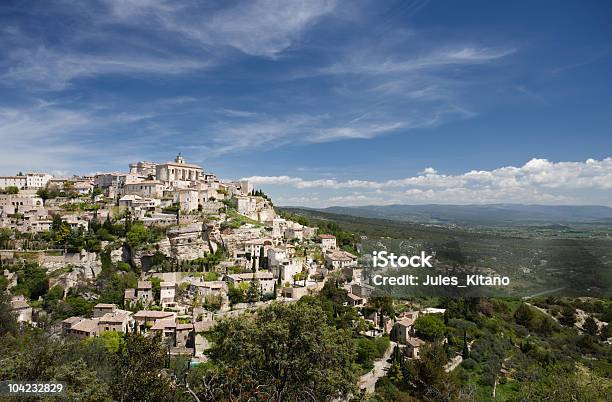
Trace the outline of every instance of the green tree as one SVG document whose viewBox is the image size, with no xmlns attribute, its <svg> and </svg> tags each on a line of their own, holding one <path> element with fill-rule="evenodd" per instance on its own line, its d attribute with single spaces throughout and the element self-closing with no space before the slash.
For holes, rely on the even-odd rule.
<svg viewBox="0 0 612 402">
<path fill-rule="evenodd" d="M 221 320 L 209 334 L 213 345 L 208 354 L 213 365 L 189 380 L 199 397 L 204 400 L 276 400 L 280 401 L 305 400 L 330 401 L 356 392 L 356 374 L 353 369 L 355 359 L 354 344 L 349 330 L 339 330 L 328 324 L 320 307 L 313 304 L 299 302 L 291 304 L 274 303 L 268 307 L 258 310 L 256 314 Z"/>
<path fill-rule="evenodd" d="M 13 237 L 13 231 L 9 228 L 0 228 L 0 248 L 5 249 L 6 249 L 10 248 L 10 244 L 11 240 Z"/>
<path fill-rule="evenodd" d="M 422 347 L 419 355 L 419 359 L 412 359 L 403 369 L 404 384 L 419 400 L 430 401 L 449 401 L 456 400 L 457 388 L 454 383 L 450 374 L 444 370 L 444 366 L 447 362 L 448 358 L 443 346 L 438 344 L 432 344 Z"/>
<path fill-rule="evenodd" d="M 59 285 L 55 285 L 48 291 L 44 298 L 43 306 L 46 311 L 54 311 L 57 307 L 57 303 L 63 298 L 64 294 L 64 289 Z"/>
<path fill-rule="evenodd" d="M 446 330 L 443 320 L 439 315 L 435 314 L 426 314 L 420 316 L 415 320 L 414 327 L 417 336 L 425 340 L 431 341 L 435 341 L 443 338 L 445 334 Z"/>
<path fill-rule="evenodd" d="M 113 385 L 113 395 L 116 400 L 127 401 L 169 401 L 174 400 L 174 395 L 169 378 L 162 373 L 166 359 L 166 352 L 158 337 L 145 337 L 139 334 L 130 333 L 125 335 L 125 342 L 115 356 L 115 366 L 116 374 Z"/>
<path fill-rule="evenodd" d="M 209 311 L 213 311 L 214 312 L 220 310 L 223 304 L 223 299 L 221 295 L 211 294 L 209 294 L 205 296 L 203 301 L 202 306 Z"/>
<path fill-rule="evenodd" d="M 65 248 L 68 238 L 71 234 L 71 229 L 69 225 L 60 218 L 62 217 L 58 215 L 54 215 L 52 220 L 51 231 L 51 235 L 53 240 L 55 244 L 64 246 Z"/>
<path fill-rule="evenodd" d="M 5 192 L 8 194 L 15 195 L 19 193 L 19 188 L 15 186 L 8 186 L 5 188 Z"/>
<path fill-rule="evenodd" d="M 37 192 L 36 194 L 41 198 L 45 201 L 51 198 L 49 190 L 45 187 L 46 188 L 40 188 Z"/>
<path fill-rule="evenodd" d="M 245 301 L 245 292 L 243 288 L 239 286 L 235 286 L 231 284 L 228 287 L 228 298 L 231 304 L 235 304 L 242 303 Z"/>
<path fill-rule="evenodd" d="M 554 365 L 547 367 L 543 367 L 539 365 L 533 365 L 517 373 L 520 387 L 516 400 L 525 401 L 549 401 L 554 402 L 577 401 L 607 401 L 612 391 L 612 387 L 609 383 L 610 380 L 604 381 L 595 377 L 591 378 L 577 372 L 571 367 L 559 365 Z"/>
<path fill-rule="evenodd" d="M 10 303 L 10 297 L 8 293 L 0 291 L 0 338 L 10 333 L 14 334 L 17 330 L 17 324 L 16 317 L 12 310 Z"/>
<path fill-rule="evenodd" d="M 42 382 L 64 382 L 66 386 L 61 396 L 68 400 L 108 401 L 110 391 L 109 386 L 98 378 L 94 369 L 85 363 L 78 341 L 64 340 L 55 340 L 38 330 L 32 330 L 25 328 L 13 341 L 13 345 L 0 341 L 0 354 L 2 362 L 0 366 L 0 380 L 25 381 L 30 381 L 34 380 Z"/>
<path fill-rule="evenodd" d="M 562 314 L 562 315 L 559 319 L 559 321 L 562 325 L 570 327 L 573 327 L 576 321 L 576 317 L 575 310 L 574 308 L 568 306 L 563 309 Z"/>
<path fill-rule="evenodd" d="M 376 310 L 378 314 L 379 320 L 378 325 L 383 328 L 384 316 L 387 316 L 393 318 L 395 315 L 392 298 L 388 296 L 376 296 L 368 299 L 368 305 Z"/>
<path fill-rule="evenodd" d="M 259 281 L 255 279 L 254 278 L 251 282 L 250 280 L 245 296 L 245 301 L 248 303 L 254 303 L 260 301 L 262 296 Z"/>
<path fill-rule="evenodd" d="M 519 324 L 530 329 L 535 319 L 535 314 L 532 308 L 523 302 L 517 309 L 514 314 L 515 321 Z"/>
<path fill-rule="evenodd" d="M 27 263 L 17 272 L 18 276 L 18 283 L 14 291 L 15 292 L 23 295 L 33 300 L 37 300 L 41 296 L 45 295 L 48 290 L 48 278 L 46 272 L 46 270 L 35 263 Z"/>
<path fill-rule="evenodd" d="M 152 291 L 155 302 L 160 303 L 161 285 L 161 279 L 156 277 L 152 277 L 151 280 L 152 287 Z"/>
<path fill-rule="evenodd" d="M 54 370 L 53 380 L 67 383 L 67 388 L 61 396 L 67 400 L 96 401 L 109 401 L 110 388 L 109 385 L 103 382 L 96 376 L 96 372 L 87 366 L 81 358 L 77 360 L 61 365 Z"/>
<path fill-rule="evenodd" d="M 131 247 L 135 249 L 140 248 L 148 242 L 149 238 L 149 230 L 141 224 L 133 224 L 127 233 L 126 238 L 126 243 Z"/>
<path fill-rule="evenodd" d="M 393 362 L 391 366 L 389 368 L 387 375 L 388 378 L 395 383 L 401 383 L 403 380 L 403 376 L 402 371 L 399 364 L 397 362 Z"/>
<path fill-rule="evenodd" d="M 598 332 L 599 332 L 599 328 L 596 321 L 595 320 L 592 316 L 588 316 L 585 320 L 584 324 L 583 325 L 583 330 L 588 334 L 594 337 L 597 336 Z"/>
<path fill-rule="evenodd" d="M 362 366 L 363 372 L 369 372 L 373 367 L 373 360 L 377 357 L 378 353 L 376 346 L 373 341 L 367 338 L 359 338 L 356 342 L 356 347 L 357 355 L 356 362 Z"/>
<path fill-rule="evenodd" d="M 124 339 L 124 335 L 118 332 L 114 331 L 105 331 L 100 334 L 100 337 L 104 342 L 105 347 L 109 353 L 118 353 L 123 347 L 125 342 Z M 93 339 L 92 337 L 87 339 Z"/>
</svg>

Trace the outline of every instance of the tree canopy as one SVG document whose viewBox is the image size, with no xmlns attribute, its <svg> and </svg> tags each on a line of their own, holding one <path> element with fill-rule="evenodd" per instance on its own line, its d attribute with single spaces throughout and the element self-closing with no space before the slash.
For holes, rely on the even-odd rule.
<svg viewBox="0 0 612 402">
<path fill-rule="evenodd" d="M 435 341 L 440 339 L 444 337 L 445 331 L 445 326 L 443 320 L 436 314 L 428 314 L 419 316 L 415 321 L 414 326 L 416 334 L 421 338 L 425 340 L 431 341 Z"/>
<path fill-rule="evenodd" d="M 328 323 L 322 309 L 315 304 L 297 302 L 293 304 L 274 303 L 268 307 L 258 310 L 256 314 L 222 320 L 208 335 L 214 344 L 208 353 L 212 365 L 198 373 L 198 377 L 191 381 L 202 399 L 209 400 L 228 399 L 233 400 L 262 399 L 279 400 L 303 400 L 322 401 L 336 399 L 355 391 L 356 374 L 353 368 L 355 357 L 354 344 L 349 330 L 337 329 Z"/>
</svg>

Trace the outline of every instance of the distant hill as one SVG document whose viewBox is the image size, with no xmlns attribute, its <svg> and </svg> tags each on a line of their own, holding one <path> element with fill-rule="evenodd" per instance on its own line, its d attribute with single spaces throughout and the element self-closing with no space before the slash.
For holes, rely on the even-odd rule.
<svg viewBox="0 0 612 402">
<path fill-rule="evenodd" d="M 434 223 L 480 225 L 553 224 L 576 223 L 597 223 L 612 224 L 612 208 L 603 206 L 560 206 L 509 204 L 463 205 L 427 204 L 429 205 L 400 205 L 345 207 L 336 206 L 318 210 L 326 212 L 369 218 L 375 218 L 420 223 Z"/>
</svg>

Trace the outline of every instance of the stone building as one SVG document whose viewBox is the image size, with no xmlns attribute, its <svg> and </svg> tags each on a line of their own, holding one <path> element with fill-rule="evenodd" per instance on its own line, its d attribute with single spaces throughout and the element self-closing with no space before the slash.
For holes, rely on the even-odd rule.
<svg viewBox="0 0 612 402">
<path fill-rule="evenodd" d="M 130 195 L 137 195 L 141 197 L 147 197 L 160 198 L 162 195 L 166 187 L 162 182 L 155 180 L 144 180 L 146 181 L 134 182 L 125 183 L 124 187 L 123 194 Z"/>
<path fill-rule="evenodd" d="M 198 209 L 199 201 L 199 193 L 197 190 L 189 188 L 183 188 L 177 189 L 173 192 L 173 202 L 179 204 L 181 211 L 185 212 L 189 212 L 194 211 Z"/>
<path fill-rule="evenodd" d="M 186 163 L 184 158 L 179 154 L 174 161 L 156 165 L 156 179 L 165 183 L 170 183 L 174 185 L 174 182 L 192 182 L 197 181 L 204 176 L 203 169 L 199 166 Z"/>
<path fill-rule="evenodd" d="M 8 176 L 0 176 L 0 188 L 12 187 L 16 187 L 21 190 L 22 189 L 37 189 L 44 188 L 53 176 L 45 173 L 27 173 L 26 175 Z"/>
<path fill-rule="evenodd" d="M 129 164 L 129 169 L 131 174 L 145 177 L 152 176 L 156 176 L 156 164 L 152 162 L 144 161 L 140 161 L 138 162 Z"/>
<path fill-rule="evenodd" d="M 321 249 L 324 251 L 332 250 L 336 249 L 337 245 L 336 244 L 336 238 L 334 235 L 328 234 L 321 234 L 318 236 L 321 244 Z"/>
</svg>

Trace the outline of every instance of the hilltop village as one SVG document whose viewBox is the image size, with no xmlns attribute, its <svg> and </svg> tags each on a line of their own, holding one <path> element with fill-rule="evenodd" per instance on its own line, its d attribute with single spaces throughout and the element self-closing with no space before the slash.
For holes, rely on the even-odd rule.
<svg viewBox="0 0 612 402">
<path fill-rule="evenodd" d="M 171 353 L 192 355 L 203 360 L 208 343 L 202 334 L 220 317 L 237 314 L 277 300 L 291 302 L 320 291 L 329 278 L 341 283 L 346 292 L 345 306 L 364 307 L 373 288 L 362 282 L 357 253 L 350 243 L 342 249 L 333 233 L 318 233 L 318 229 L 278 215 L 269 196 L 243 180 L 224 182 L 178 155 L 173 161 L 159 164 L 145 161 L 130 164 L 128 173 L 101 173 L 91 176 L 56 178 L 48 174 L 32 173 L 0 177 L 0 225 L 3 234 L 0 240 L 0 263 L 6 266 L 23 265 L 22 276 L 4 267 L 3 278 L 13 295 L 11 304 L 20 322 L 36 325 L 51 325 L 49 313 L 64 319 L 54 328 L 64 335 L 79 338 L 97 337 L 108 331 L 158 334 L 171 345 Z M 396 319 L 402 342 L 412 348 L 409 355 L 417 356 L 422 340 L 410 337 L 410 329 L 418 312 L 410 312 Z M 374 338 L 389 333 L 394 323 L 374 312 L 365 318 L 370 325 L 363 333 Z M 36 275 L 44 279 L 44 283 L 29 284 Z"/>
</svg>

